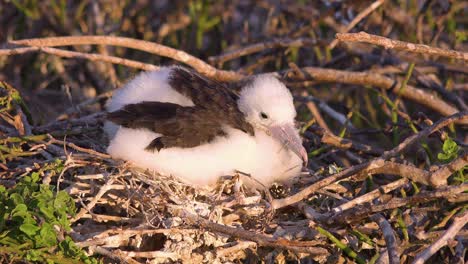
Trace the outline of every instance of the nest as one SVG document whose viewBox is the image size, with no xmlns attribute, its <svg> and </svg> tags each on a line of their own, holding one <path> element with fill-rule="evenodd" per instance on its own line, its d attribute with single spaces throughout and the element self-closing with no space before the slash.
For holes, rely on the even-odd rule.
<svg viewBox="0 0 468 264">
<path fill-rule="evenodd" d="M 389 152 L 369 161 L 362 166 L 357 165 L 343 170 L 334 165 L 299 177 L 291 187 L 277 186 L 261 191 L 244 188 L 241 174 L 221 179 L 214 189 L 195 189 L 171 177 L 135 168 L 130 164 L 113 159 L 104 152 L 108 141 L 102 131 L 103 113 L 95 113 L 65 121 L 57 121 L 35 128 L 36 135 L 4 138 L 4 143 L 16 151 L 5 157 L 8 165 L 2 173 L 3 184 L 13 186 L 18 179 L 32 172 L 39 172 L 43 183 L 56 186 L 56 190 L 65 190 L 79 206 L 77 214 L 71 219 L 72 229 L 69 233 L 73 240 L 90 255 L 99 255 L 129 263 L 150 262 L 222 263 L 247 260 L 296 261 L 311 259 L 319 263 L 337 261 L 342 251 L 352 259 L 359 263 L 372 256 L 376 259 L 388 258 L 389 251 L 409 257 L 422 250 L 424 244 L 415 245 L 409 241 L 416 239 L 428 244 L 440 235 L 441 231 L 434 228 L 428 231 L 424 228 L 438 215 L 442 215 L 448 205 L 456 212 L 462 208 L 461 202 L 466 201 L 466 184 L 423 191 L 400 199 L 397 194 L 416 191 L 410 180 L 429 183 L 429 176 L 415 167 L 384 159 Z M 4 129 L 28 131 L 27 119 L 19 101 L 10 100 L 2 116 L 12 127 L 1 125 Z M 399 175 L 407 176 L 398 180 L 395 176 L 375 177 L 373 183 L 379 186 L 369 187 L 369 175 L 387 173 L 393 170 L 407 170 Z M 60 159 L 63 167 L 58 174 L 45 168 Z M 4 98 L 12 98 L 13 88 L 3 82 Z M 438 126 L 440 122 L 422 131 L 428 134 Z M 443 227 L 448 219 L 438 217 L 443 220 L 435 227 Z M 395 222 L 401 229 L 394 231 L 390 222 Z M 456 120 L 464 116 L 459 114 L 450 120 Z M 389 242 L 399 246 L 391 250 Z M 316 135 L 323 131 L 315 127 Z M 458 235 L 465 236 L 466 230 Z M 441 173 L 439 168 L 434 174 Z"/>
</svg>

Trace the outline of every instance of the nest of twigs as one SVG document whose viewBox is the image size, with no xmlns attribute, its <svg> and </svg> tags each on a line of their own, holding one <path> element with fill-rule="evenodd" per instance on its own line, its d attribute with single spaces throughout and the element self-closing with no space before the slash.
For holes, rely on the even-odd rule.
<svg viewBox="0 0 468 264">
<path fill-rule="evenodd" d="M 101 130 L 103 114 L 96 113 L 64 121 L 57 121 L 40 127 L 28 128 L 27 118 L 20 102 L 12 100 L 1 116 L 13 126 L 3 125 L 12 133 L 28 129 L 36 134 L 29 136 L 10 136 L 3 139 L 4 145 L 17 150 L 2 158 L 8 162 L 2 175 L 3 184 L 11 186 L 24 175 L 34 172 L 41 173 L 43 183 L 56 186 L 57 190 L 64 190 L 71 195 L 80 209 L 71 221 L 72 227 L 70 234 L 74 241 L 90 255 L 98 254 L 107 258 L 131 263 L 146 262 L 229 262 L 245 260 L 297 261 L 311 258 L 320 263 L 337 261 L 342 254 L 359 263 L 369 259 L 384 261 L 390 254 L 407 259 L 413 258 L 442 235 L 446 236 L 457 223 L 465 221 L 466 184 L 447 186 L 447 178 L 466 164 L 466 153 L 445 166 L 426 171 L 408 164 L 398 154 L 422 138 L 455 121 L 466 119 L 467 113 L 457 114 L 424 128 L 418 133 L 408 138 L 393 150 L 379 153 L 376 149 L 364 149 L 360 145 L 347 149 L 348 155 L 369 156 L 361 164 L 343 168 L 333 165 L 301 175 L 291 187 L 277 186 L 261 191 L 244 188 L 241 183 L 243 174 L 221 179 L 214 189 L 196 189 L 170 177 L 136 169 L 124 162 L 111 159 L 105 152 L 108 140 Z M 311 126 L 306 136 L 308 144 L 315 144 L 316 136 L 329 137 L 329 144 L 339 148 L 340 142 L 316 126 Z M 459 228 L 449 238 L 462 237 L 451 243 L 455 255 L 463 253 L 463 238 L 467 234 Z M 43 167 L 58 159 L 64 161 L 60 173 L 52 173 Z M 3 82 L 4 98 L 11 98 L 15 90 Z M 335 155 L 335 151 L 330 149 L 320 155 Z M 453 222 L 448 230 L 443 231 L 452 218 Z M 438 132 L 435 139 L 445 134 Z M 453 218 L 458 212 L 462 215 Z"/>
</svg>

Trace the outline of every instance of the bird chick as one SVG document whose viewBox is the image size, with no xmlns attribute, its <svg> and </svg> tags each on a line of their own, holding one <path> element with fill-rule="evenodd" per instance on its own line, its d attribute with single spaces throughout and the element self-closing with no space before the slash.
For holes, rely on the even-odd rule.
<svg viewBox="0 0 468 264">
<path fill-rule="evenodd" d="M 181 67 L 163 67 L 158 70 L 140 74 L 115 93 L 107 105 L 108 117 L 104 129 L 111 140 L 107 151 L 112 157 L 126 160 L 141 168 L 153 170 L 162 174 L 175 176 L 182 181 L 197 186 L 207 186 L 216 183 L 220 176 L 233 175 L 238 171 L 248 174 L 266 187 L 275 182 L 284 182 L 300 174 L 303 165 L 307 163 L 307 154 L 294 124 L 296 113 L 290 91 L 273 74 L 265 74 L 254 77 L 244 83 L 239 93 L 223 84 L 203 76 L 192 70 Z"/>
</svg>

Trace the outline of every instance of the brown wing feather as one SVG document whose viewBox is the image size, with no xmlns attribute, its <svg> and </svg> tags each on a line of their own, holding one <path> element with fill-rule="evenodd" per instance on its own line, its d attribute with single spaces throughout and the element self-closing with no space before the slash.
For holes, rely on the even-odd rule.
<svg viewBox="0 0 468 264">
<path fill-rule="evenodd" d="M 145 102 L 127 105 L 119 110 L 108 114 L 107 119 L 117 124 L 130 128 L 145 128 L 164 136 L 155 139 L 147 146 L 147 150 L 159 150 L 163 148 L 176 147 L 188 148 L 212 141 L 217 137 L 227 135 L 223 128 L 227 125 L 254 136 L 253 127 L 245 121 L 243 113 L 237 107 L 238 94 L 224 83 L 217 82 L 207 78 L 194 71 L 181 67 L 172 67 L 168 83 L 176 90 L 191 99 L 195 106 L 191 107 L 185 107 L 177 104 L 162 102 Z"/>
<path fill-rule="evenodd" d="M 246 121 L 243 114 L 239 109 L 237 103 L 239 96 L 234 90 L 229 88 L 227 84 L 208 79 L 195 71 L 180 67 L 174 67 L 170 73 L 169 84 L 180 93 L 190 98 L 195 105 L 213 112 L 213 116 L 223 120 L 225 124 L 241 130 L 253 136 L 254 132 L 253 127 Z"/>
<path fill-rule="evenodd" d="M 130 128 L 144 128 L 163 135 L 163 136 L 156 139 L 147 147 L 147 150 L 175 147 L 181 147 L 183 148 L 194 147 L 211 141 L 218 136 L 225 136 L 226 134 L 223 130 L 223 124 L 216 117 L 211 114 L 214 112 L 198 107 L 184 107 L 176 104 L 160 102 L 144 102 L 140 103 L 127 105 L 121 109 L 107 114 L 107 119 L 119 125 Z"/>
</svg>

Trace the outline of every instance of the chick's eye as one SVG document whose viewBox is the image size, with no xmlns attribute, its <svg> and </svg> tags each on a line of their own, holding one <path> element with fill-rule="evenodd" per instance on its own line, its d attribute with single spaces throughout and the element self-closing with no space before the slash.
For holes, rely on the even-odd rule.
<svg viewBox="0 0 468 264">
<path fill-rule="evenodd" d="M 261 112 L 260 115 L 261 118 L 264 119 L 268 119 L 268 115 L 263 112 Z"/>
</svg>

